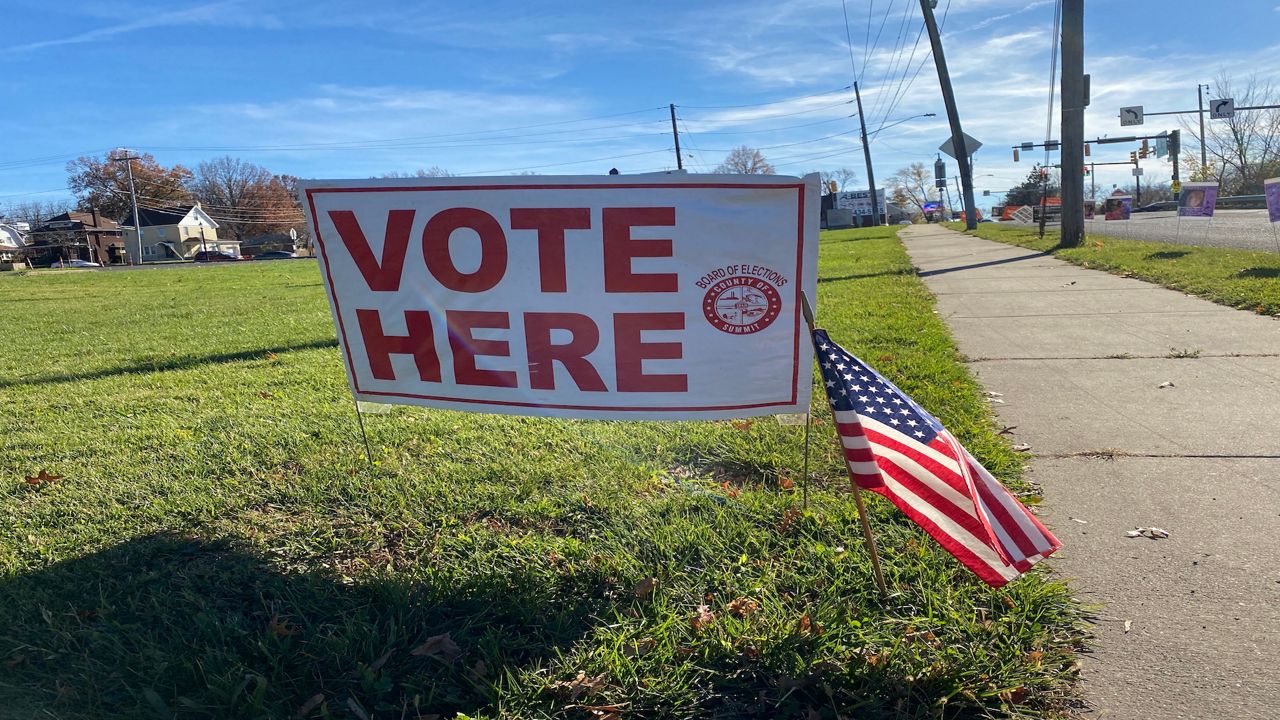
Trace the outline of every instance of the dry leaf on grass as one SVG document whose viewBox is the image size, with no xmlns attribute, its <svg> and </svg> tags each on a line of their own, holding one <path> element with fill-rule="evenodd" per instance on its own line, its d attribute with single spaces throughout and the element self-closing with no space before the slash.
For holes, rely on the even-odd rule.
<svg viewBox="0 0 1280 720">
<path fill-rule="evenodd" d="M 53 475 L 42 469 L 34 476 L 25 476 L 25 482 L 36 487 L 55 482 L 64 478 L 60 475 Z"/>
<path fill-rule="evenodd" d="M 782 518 L 776 527 L 778 534 L 787 534 L 795 520 L 802 516 L 798 510 L 791 509 L 784 511 Z"/>
<path fill-rule="evenodd" d="M 745 432 L 750 430 L 754 426 L 754 421 L 750 420 L 732 420 L 731 425 L 737 430 Z"/>
<path fill-rule="evenodd" d="M 822 634 L 823 630 L 822 626 L 811 619 L 810 615 L 806 614 L 799 619 L 797 626 L 797 633 L 804 635 L 813 634 L 817 635 Z"/>
<path fill-rule="evenodd" d="M 731 486 L 729 481 L 726 480 L 721 482 L 721 487 L 730 498 L 735 498 L 739 497 L 741 491 L 737 488 Z"/>
<path fill-rule="evenodd" d="M 415 656 L 436 658 L 448 664 L 453 664 L 462 654 L 462 650 L 451 638 L 449 632 L 429 638 L 423 643 L 411 651 L 411 655 Z"/>
<path fill-rule="evenodd" d="M 744 619 L 756 613 L 759 608 L 759 604 L 751 598 L 743 597 L 738 597 L 729 603 L 726 608 L 728 612 L 736 616 Z"/>
<path fill-rule="evenodd" d="M 789 477 L 785 476 L 780 476 L 778 480 L 778 485 L 780 489 L 788 490 L 794 488 L 794 483 Z"/>
<path fill-rule="evenodd" d="M 699 605 L 694 615 L 691 619 L 691 624 L 694 630 L 703 630 L 715 622 L 715 616 L 707 605 Z"/>
<path fill-rule="evenodd" d="M 642 638 L 623 648 L 623 656 L 630 658 L 637 658 L 642 657 L 652 651 L 658 645 L 657 640 L 650 638 Z"/>
<path fill-rule="evenodd" d="M 586 675 L 585 671 L 579 671 L 574 679 L 566 681 L 557 681 L 550 684 L 549 688 L 571 701 L 575 701 L 581 696 L 594 693 L 604 687 L 605 681 L 605 673 L 592 677 Z"/>
<path fill-rule="evenodd" d="M 288 624 L 287 620 L 281 619 L 277 616 L 273 616 L 267 625 L 267 629 L 274 637 L 281 638 L 298 634 L 297 630 L 293 628 Z"/>
<path fill-rule="evenodd" d="M 657 583 L 657 579 L 652 577 L 644 579 L 637 583 L 633 589 L 634 596 L 641 599 L 647 598 L 655 590 Z"/>
</svg>

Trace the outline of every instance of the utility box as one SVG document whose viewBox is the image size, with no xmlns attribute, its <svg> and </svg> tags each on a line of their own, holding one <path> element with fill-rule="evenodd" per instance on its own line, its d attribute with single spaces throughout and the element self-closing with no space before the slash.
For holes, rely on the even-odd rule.
<svg viewBox="0 0 1280 720">
<path fill-rule="evenodd" d="M 853 226 L 853 212 L 851 209 L 833 208 L 826 211 L 826 217 L 827 227 L 832 228 L 850 227 Z"/>
</svg>

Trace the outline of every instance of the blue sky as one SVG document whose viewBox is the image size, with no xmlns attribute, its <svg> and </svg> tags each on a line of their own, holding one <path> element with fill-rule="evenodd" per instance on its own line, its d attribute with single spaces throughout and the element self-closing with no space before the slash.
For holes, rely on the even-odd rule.
<svg viewBox="0 0 1280 720">
<path fill-rule="evenodd" d="M 849 90 L 856 68 L 871 129 L 884 128 L 871 143 L 878 180 L 912 161 L 931 162 L 948 132 L 926 37 L 916 46 L 920 20 L 917 0 L 847 0 L 855 65 L 851 68 L 839 0 L 614 3 L 225 0 L 213 2 L 64 2 L 5 0 L 5 45 L 0 50 L 0 204 L 66 196 L 64 163 L 79 154 L 124 146 L 152 152 L 162 163 L 188 165 L 226 153 L 302 177 L 362 177 L 437 165 L 459 173 L 590 173 L 658 170 L 674 166 L 666 104 L 677 104 L 687 167 L 706 172 L 738 143 L 758 147 L 786 173 L 851 166 L 866 183 Z M 1117 0 L 1086 0 L 1086 69 L 1094 78 L 1085 136 L 1119 135 L 1118 107 L 1141 104 L 1149 111 L 1194 108 L 1197 86 L 1222 73 L 1280 78 L 1280 0 L 1232 0 L 1211 4 L 1186 0 L 1145 3 Z M 947 12 L 944 39 L 966 132 L 987 144 L 975 157 L 978 189 L 1000 190 L 1024 177 L 1034 157 L 1014 165 L 1008 145 L 1045 138 L 1053 0 L 953 0 L 941 0 L 937 13 Z M 1099 184 L 1130 181 L 1127 168 L 1099 172 Z M 1130 147 L 1111 146 L 1093 159 L 1124 160 Z M 1152 160 L 1146 178 L 1167 177 L 1168 166 Z M 1177 122 L 1166 117 L 1143 130 L 1172 129 Z M 939 116 L 889 124 L 930 111 Z"/>
</svg>

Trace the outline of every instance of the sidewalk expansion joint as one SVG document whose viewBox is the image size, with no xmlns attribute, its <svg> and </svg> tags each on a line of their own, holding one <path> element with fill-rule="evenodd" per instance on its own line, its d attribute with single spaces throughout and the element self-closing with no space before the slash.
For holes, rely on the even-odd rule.
<svg viewBox="0 0 1280 720">
<path fill-rule="evenodd" d="M 1162 359 L 1179 360 L 1221 358 L 1271 358 L 1280 357 L 1280 353 L 1235 353 L 1213 354 L 1199 354 L 1183 356 L 1166 354 L 1158 355 L 1141 355 L 1126 353 L 1121 353 L 1102 356 L 1067 356 L 1037 357 L 1029 356 L 964 358 L 963 362 L 970 364 L 986 362 L 1019 361 L 1069 361 L 1092 360 L 1125 360 Z"/>
<path fill-rule="evenodd" d="M 1082 458 L 1111 461 L 1120 458 L 1186 459 L 1280 459 L 1280 454 L 1227 454 L 1205 453 L 1138 453 L 1112 449 L 1100 449 L 1098 450 L 1086 450 L 1069 453 L 1047 453 L 1034 455 L 1038 459 L 1069 459 Z"/>
</svg>

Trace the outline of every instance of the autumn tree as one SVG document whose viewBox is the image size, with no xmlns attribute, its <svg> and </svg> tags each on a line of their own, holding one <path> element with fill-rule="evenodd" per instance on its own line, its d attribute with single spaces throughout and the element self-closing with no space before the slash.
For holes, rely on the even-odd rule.
<svg viewBox="0 0 1280 720">
<path fill-rule="evenodd" d="M 722 163 L 715 169 L 715 173 L 724 174 L 775 174 L 775 170 L 758 150 L 744 145 L 733 149 Z"/>
<path fill-rule="evenodd" d="M 1230 119 L 1206 119 L 1204 143 L 1208 162 L 1206 167 L 1201 167 L 1199 147 L 1196 143 L 1199 133 L 1199 120 L 1183 121 L 1181 159 L 1188 176 L 1193 179 L 1219 181 L 1224 195 L 1262 194 L 1264 180 L 1280 174 L 1280 109 L 1239 111 Z M 1280 104 L 1280 90 L 1270 81 L 1263 81 L 1252 75 L 1239 84 L 1227 75 L 1221 75 L 1215 81 L 1211 98 L 1233 98 L 1237 107 Z"/>
<path fill-rule="evenodd" d="M 67 164 L 68 187 L 77 200 L 78 208 L 85 212 L 94 206 L 105 217 L 131 224 L 132 202 L 129 189 L 127 161 L 121 159 L 133 154 L 125 149 L 114 149 L 102 157 L 82 156 Z M 132 171 L 139 204 L 146 206 L 166 206 L 191 202 L 187 185 L 192 173 L 181 165 L 163 167 L 150 153 L 143 153 L 132 160 Z"/>
<path fill-rule="evenodd" d="M 894 203 L 904 208 L 913 207 L 920 213 L 924 213 L 924 204 L 933 201 L 936 194 L 933 187 L 933 180 L 932 171 L 926 168 L 923 163 L 916 162 L 907 167 L 901 168 L 885 181 L 891 195 L 894 199 Z"/>
<path fill-rule="evenodd" d="M 227 156 L 200 163 L 189 185 L 191 194 L 219 224 L 221 234 L 240 240 L 258 235 L 286 232 L 291 228 L 302 224 L 302 214 L 286 183 L 261 166 L 236 158 Z"/>
<path fill-rule="evenodd" d="M 1060 193 L 1060 185 L 1055 181 L 1052 173 L 1042 178 L 1041 171 L 1038 167 L 1028 172 L 1027 176 L 1022 182 L 1005 192 L 1004 204 L 1008 206 L 1039 205 L 1047 189 L 1047 197 L 1058 197 Z"/>
</svg>

